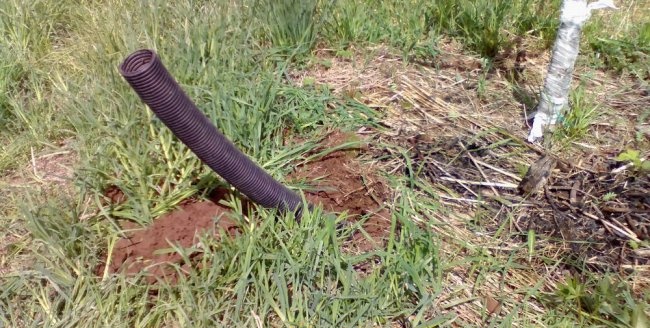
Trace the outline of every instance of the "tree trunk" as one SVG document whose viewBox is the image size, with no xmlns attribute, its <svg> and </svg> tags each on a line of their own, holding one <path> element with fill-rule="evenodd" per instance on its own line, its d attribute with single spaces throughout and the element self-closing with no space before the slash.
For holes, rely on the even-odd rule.
<svg viewBox="0 0 650 328">
<path fill-rule="evenodd" d="M 581 28 L 590 16 L 590 10 L 604 8 L 615 8 L 611 0 L 598 1 L 590 4 L 585 0 L 564 0 L 562 5 L 560 22 L 547 75 L 534 118 L 533 126 L 528 137 L 528 142 L 534 142 L 543 137 L 544 130 L 548 127 L 556 124 L 561 115 L 563 108 L 567 105 L 570 87 L 575 64 L 579 51 Z"/>
</svg>

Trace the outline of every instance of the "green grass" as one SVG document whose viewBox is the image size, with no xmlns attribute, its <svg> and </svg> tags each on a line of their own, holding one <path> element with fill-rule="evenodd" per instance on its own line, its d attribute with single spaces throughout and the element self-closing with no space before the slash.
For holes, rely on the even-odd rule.
<svg viewBox="0 0 650 328">
<path fill-rule="evenodd" d="M 470 241 L 456 240 L 462 259 L 441 254 L 444 241 L 432 228 L 446 225 L 432 219 L 414 222 L 412 218 L 441 211 L 432 191 L 413 176 L 389 176 L 395 196 L 388 247 L 361 256 L 342 251 L 354 226 L 337 230 L 339 219 L 316 211 L 298 223 L 262 209 L 252 218 L 239 217 L 242 237 L 219 241 L 206 235 L 195 251 L 204 254 L 202 270 L 192 269 L 176 286 L 163 281 L 154 287 L 141 283 L 141 277 L 95 276 L 93 269 L 120 235 L 117 219 L 146 224 L 190 197 L 201 197 L 222 182 L 163 126 L 121 78 L 116 68 L 125 56 L 140 48 L 154 48 L 187 93 L 229 139 L 279 180 L 313 150 L 315 140 L 330 129 L 355 130 L 362 126 L 377 127 L 380 114 L 357 101 L 332 95 L 326 87 L 310 84 L 300 87 L 285 83 L 288 73 L 313 58 L 316 46 L 332 48 L 340 53 L 383 43 L 410 57 L 433 57 L 438 51 L 438 40 L 451 37 L 460 41 L 466 50 L 491 59 L 510 45 L 514 36 L 533 35 L 547 48 L 554 37 L 558 0 L 547 6 L 541 1 L 351 1 L 191 1 L 159 2 L 46 0 L 28 1 L 11 0 L 0 2 L 0 222 L 0 236 L 7 251 L 0 258 L 0 325 L 10 327 L 114 326 L 159 327 L 256 326 L 258 316 L 263 326 L 386 326 L 398 324 L 426 327 L 465 323 L 438 299 L 445 289 L 446 272 L 460 265 L 469 268 L 477 288 L 488 282 L 486 277 L 520 268 L 519 260 L 529 257 L 526 243 L 507 254 L 492 255 Z M 13 174 L 26 171 L 34 153 L 59 148 L 64 139 L 79 157 L 74 178 L 64 186 L 71 196 L 28 181 L 13 182 Z M 534 319 L 526 301 L 512 306 L 517 310 L 499 319 L 482 318 L 492 326 L 548 324 L 560 326 L 576 322 L 575 298 L 564 298 L 554 311 Z M 118 186 L 128 198 L 120 205 L 105 205 L 104 192 L 108 186 Z M 590 121 L 578 111 L 572 133 L 583 133 Z M 542 287 L 535 285 L 516 292 L 527 300 L 538 296 Z M 630 43 L 645 45 L 645 34 L 630 34 Z M 308 141 L 287 147 L 286 134 Z M 363 275 L 354 268 L 363 263 L 373 268 Z M 599 42 L 589 34 L 586 42 Z"/>
<path fill-rule="evenodd" d="M 602 111 L 597 103 L 589 99 L 586 93 L 584 84 L 580 84 L 575 89 L 570 92 L 569 99 L 569 105 L 561 119 L 559 123 L 559 128 L 554 133 L 554 139 L 562 144 L 566 144 L 572 141 L 580 140 L 589 134 L 591 126 L 598 121 L 599 117 L 603 115 Z"/>
<path fill-rule="evenodd" d="M 315 0 L 303 1 L 283 1 L 259 0 L 254 3 L 254 15 L 262 20 L 266 28 L 264 35 L 273 46 L 279 50 L 284 50 L 290 53 L 308 53 L 316 43 L 316 31 L 320 26 L 319 16 L 317 12 L 319 1 Z"/>
<path fill-rule="evenodd" d="M 52 51 L 60 45 L 72 23 L 78 22 L 67 10 L 67 5 L 53 6 L 44 1 L 23 2 L 19 1 L 7 1 L 2 6 L 2 22 L 0 22 L 0 33 L 3 45 L 0 49 L 0 57 L 2 61 L 0 68 L 0 138 L 0 170 L 13 168 L 19 163 L 15 159 L 26 160 L 26 152 L 33 143 L 43 144 L 51 140 L 67 136 L 69 132 L 66 128 L 65 119 L 58 115 L 59 106 L 65 103 L 64 99 L 52 100 L 66 92 L 63 73 L 73 71 L 66 61 L 67 57 L 64 51 Z"/>
<path fill-rule="evenodd" d="M 384 323 L 394 317 L 410 315 L 427 308 L 433 302 L 440 275 L 437 265 L 437 247 L 432 234 L 416 227 L 404 217 L 397 215 L 392 219 L 405 225 L 401 232 L 395 235 L 390 247 L 374 253 L 355 256 L 342 253 L 341 248 L 349 236 L 353 227 L 335 230 L 340 218 L 322 215 L 318 212 L 304 217 L 299 224 L 287 217 L 280 220 L 257 220 L 249 223 L 241 222 L 243 237 L 218 241 L 206 235 L 194 251 L 204 255 L 200 263 L 202 270 L 193 269 L 174 286 L 162 281 L 156 286 L 138 285 L 137 278 L 111 277 L 94 277 L 90 265 L 97 263 L 96 252 L 104 246 L 95 242 L 99 222 L 80 222 L 71 204 L 50 204 L 28 215 L 27 220 L 35 241 L 34 248 L 43 252 L 37 257 L 41 266 L 20 275 L 10 275 L 3 280 L 3 300 L 9 300 L 27 293 L 33 295 L 29 303 L 3 302 L 3 318 L 8 326 L 20 326 L 23 320 L 30 318 L 26 326 L 51 326 L 87 323 L 86 327 L 130 324 L 149 327 L 170 326 L 194 327 L 243 325 L 254 326 L 253 314 L 262 318 L 264 326 L 278 324 L 304 326 L 358 326 L 369 322 Z M 361 280 L 354 268 L 361 263 L 379 263 Z M 413 321 L 416 325 L 425 321 L 421 318 Z M 177 249 L 182 254 L 187 254 L 187 250 Z M 437 320 L 449 319 L 441 315 Z"/>
<path fill-rule="evenodd" d="M 598 280 L 590 279 L 583 281 L 577 277 L 572 277 L 559 287 L 556 293 L 547 296 L 545 302 L 557 307 L 560 312 L 564 311 L 573 312 L 584 325 L 601 325 L 609 323 L 620 326 L 641 327 L 646 327 L 648 322 L 643 313 L 647 306 L 648 298 L 641 302 L 635 300 L 631 294 L 629 285 L 622 283 L 611 277 L 606 276 Z"/>
<path fill-rule="evenodd" d="M 427 24 L 440 33 L 460 38 L 465 46 L 483 56 L 490 58 L 496 57 L 499 52 L 512 45 L 515 36 L 531 35 L 540 37 L 544 46 L 548 47 L 554 38 L 558 15 L 559 1 L 539 2 L 526 0 L 514 1 L 478 1 L 456 0 L 454 1 L 433 1 L 430 9 L 427 13 Z"/>
<path fill-rule="evenodd" d="M 589 58 L 592 65 L 609 69 L 619 73 L 626 73 L 634 76 L 643 81 L 647 81 L 650 76 L 650 24 L 648 17 L 650 10 L 646 0 L 637 0 L 622 4 L 618 10 L 602 15 L 597 15 L 585 27 L 585 33 L 586 37 L 583 43 L 583 50 L 590 54 Z"/>
</svg>

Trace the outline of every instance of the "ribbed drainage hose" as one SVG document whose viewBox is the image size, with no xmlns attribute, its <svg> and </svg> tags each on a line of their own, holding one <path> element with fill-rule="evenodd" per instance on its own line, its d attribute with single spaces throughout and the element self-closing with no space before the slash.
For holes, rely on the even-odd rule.
<svg viewBox="0 0 650 328">
<path fill-rule="evenodd" d="M 293 192 L 275 180 L 235 147 L 211 122 L 193 103 L 165 68 L 160 59 L 154 51 L 143 49 L 135 52 L 128 56 L 120 66 L 120 72 L 130 85 L 163 123 L 207 165 L 242 193 L 256 203 L 268 208 L 276 208 L 283 212 L 287 210 L 296 213 L 296 218 L 300 218 L 302 214 L 302 201 L 298 194 Z"/>
</svg>

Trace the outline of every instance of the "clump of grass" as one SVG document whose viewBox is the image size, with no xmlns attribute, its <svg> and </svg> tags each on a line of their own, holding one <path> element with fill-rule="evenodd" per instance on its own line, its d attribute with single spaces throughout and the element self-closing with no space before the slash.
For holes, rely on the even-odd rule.
<svg viewBox="0 0 650 328">
<path fill-rule="evenodd" d="M 514 22 L 515 30 L 518 36 L 526 37 L 531 36 L 538 38 L 543 49 L 548 49 L 553 45 L 558 27 L 561 1 L 556 0 L 546 1 L 524 0 L 515 2 L 515 9 L 511 11 L 511 15 L 515 15 Z"/>
<path fill-rule="evenodd" d="M 650 76 L 650 37 L 650 22 L 646 19 L 650 13 L 650 9 L 644 1 L 632 1 L 619 4 L 620 9 L 594 17 L 590 23 L 585 26 L 584 48 L 589 56 L 587 63 L 620 73 L 628 73 L 637 77 L 640 81 L 647 80 Z"/>
<path fill-rule="evenodd" d="M 514 35 L 532 34 L 542 37 L 544 45 L 549 46 L 554 35 L 554 29 L 556 29 L 558 1 L 550 3 L 525 0 L 515 1 L 477 1 L 456 0 L 452 1 L 434 1 L 430 6 L 425 14 L 427 18 L 427 25 L 439 34 L 460 38 L 465 46 L 485 57 L 493 58 L 502 50 L 510 46 Z"/>
<path fill-rule="evenodd" d="M 624 71 L 630 72 L 642 79 L 647 79 L 650 75 L 650 65 L 647 64 L 650 62 L 650 23 L 644 23 L 636 32 L 637 35 L 632 35 L 617 39 L 601 37 L 595 37 L 590 40 L 589 44 L 597 59 L 601 61 L 605 67 L 612 69 L 620 73 Z"/>
<path fill-rule="evenodd" d="M 546 296 L 546 302 L 554 307 L 558 311 L 575 316 L 578 322 L 590 326 L 595 325 L 613 327 L 646 327 L 650 320 L 645 312 L 649 299 L 640 302 L 635 300 L 628 284 L 608 276 L 597 279 L 592 278 L 585 281 L 577 277 L 572 277 L 558 286 L 556 292 Z"/>
<path fill-rule="evenodd" d="M 323 13 L 324 17 L 323 36 L 328 42 L 345 49 L 353 44 L 386 43 L 400 49 L 406 54 L 414 51 L 431 55 L 435 44 L 425 23 L 425 19 L 422 14 L 428 5 L 427 1 L 419 0 L 411 1 L 407 4 L 398 0 L 391 0 L 378 2 L 354 1 L 347 0 L 343 1 L 337 1 Z"/>
<path fill-rule="evenodd" d="M 585 137 L 588 133 L 590 128 L 602 114 L 599 110 L 600 106 L 589 99 L 586 93 L 585 87 L 581 84 L 572 91 L 569 96 L 569 105 L 561 119 L 559 127 L 554 133 L 556 139 L 562 142 L 566 142 L 575 141 Z"/>
<path fill-rule="evenodd" d="M 63 92 L 62 77 L 59 69 L 70 66 L 67 54 L 57 49 L 74 23 L 73 15 L 68 12 L 68 2 L 53 7 L 45 1 L 35 1 L 25 2 L 12 0 L 1 2 L 0 8 L 0 52 L 0 136 L 0 172 L 14 168 L 18 165 L 17 159 L 25 160 L 30 147 L 40 148 L 37 143 L 46 143 L 54 139 L 67 135 L 65 119 L 57 114 L 66 101 L 61 96 Z"/>
<path fill-rule="evenodd" d="M 282 0 L 278 1 L 270 0 L 256 0 L 253 6 L 255 16 L 261 17 L 267 28 L 267 35 L 272 46 L 278 49 L 285 49 L 290 53 L 301 54 L 308 53 L 315 44 L 316 40 L 317 32 L 320 26 L 319 18 L 317 12 L 317 6 L 320 2 L 316 0 L 301 1 L 299 0 Z"/>
<path fill-rule="evenodd" d="M 502 31 L 504 27 L 505 19 L 510 10 L 512 5 L 512 1 L 499 1 L 492 3 L 485 1 L 447 1 L 443 2 L 434 2 L 432 8 L 429 13 L 428 22 L 438 33 L 444 33 L 459 37 L 472 49 L 484 56 L 493 57 L 505 46 L 506 38 Z"/>
</svg>

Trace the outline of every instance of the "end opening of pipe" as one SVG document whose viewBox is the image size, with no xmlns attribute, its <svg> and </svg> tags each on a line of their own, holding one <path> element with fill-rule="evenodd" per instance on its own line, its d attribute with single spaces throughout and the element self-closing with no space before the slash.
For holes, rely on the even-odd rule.
<svg viewBox="0 0 650 328">
<path fill-rule="evenodd" d="M 126 77 L 132 76 L 136 75 L 145 71 L 150 67 L 156 56 L 156 53 L 152 50 L 147 49 L 143 49 L 134 52 L 125 58 L 119 68 L 122 75 Z"/>
</svg>

